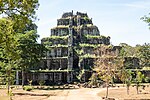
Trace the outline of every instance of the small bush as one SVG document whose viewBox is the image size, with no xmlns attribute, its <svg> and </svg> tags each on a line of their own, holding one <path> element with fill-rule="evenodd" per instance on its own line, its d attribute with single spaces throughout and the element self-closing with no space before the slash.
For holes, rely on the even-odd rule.
<svg viewBox="0 0 150 100">
<path fill-rule="evenodd" d="M 145 80 L 143 80 L 147 83 L 149 83 L 150 82 L 150 78 L 149 77 L 145 77 Z"/>
<path fill-rule="evenodd" d="M 33 90 L 33 87 L 31 86 L 25 86 L 24 85 L 23 90 L 29 91 Z"/>
<path fill-rule="evenodd" d="M 46 83 L 45 82 L 44 80 L 40 80 L 39 83 L 40 86 L 42 86 Z"/>
<path fill-rule="evenodd" d="M 32 80 L 28 80 L 28 83 L 31 87 L 32 83 Z"/>
</svg>

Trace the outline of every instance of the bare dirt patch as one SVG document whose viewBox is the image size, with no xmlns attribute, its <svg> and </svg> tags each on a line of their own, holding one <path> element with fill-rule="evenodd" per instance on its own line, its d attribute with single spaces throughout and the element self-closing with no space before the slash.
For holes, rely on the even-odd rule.
<svg viewBox="0 0 150 100">
<path fill-rule="evenodd" d="M 146 99 L 150 100 L 150 87 L 148 86 L 147 88 L 146 86 L 144 91 L 141 86 L 140 89 L 138 90 L 140 90 L 139 94 L 137 94 L 136 89 L 136 87 L 132 87 L 131 85 L 130 89 L 129 94 L 128 96 L 127 93 L 126 87 L 112 88 L 109 89 L 109 96 L 110 98 L 114 98 L 119 100 L 130 99 L 134 100 L 135 98 L 135 100 L 142 99 Z M 104 97 L 105 97 L 106 89 L 98 93 L 99 96 Z"/>
<path fill-rule="evenodd" d="M 13 100 L 101 100 L 101 97 L 105 97 L 106 89 L 104 88 L 80 88 L 78 89 L 65 89 L 47 90 L 40 90 L 36 89 L 31 91 L 27 91 L 20 89 L 13 89 L 14 96 L 12 96 Z M 114 98 L 119 100 L 130 99 L 134 100 L 143 99 L 148 99 L 150 100 L 150 87 L 145 87 L 145 90 L 142 89 L 142 87 L 140 88 L 141 92 L 138 94 L 136 94 L 136 88 L 134 87 L 130 87 L 130 94 L 128 95 L 127 96 L 126 87 L 116 87 L 114 88 L 110 88 L 109 91 L 109 97 Z M 8 100 L 7 94 L 7 90 L 5 89 L 0 89 L 0 100 Z"/>
<path fill-rule="evenodd" d="M 56 90 L 39 90 L 27 91 L 19 89 L 20 90 L 13 90 L 14 95 L 15 94 L 12 98 L 14 99 L 12 100 L 100 100 L 100 97 L 97 96 L 97 93 L 100 92 L 101 89 L 97 88 L 93 89 L 87 88 L 82 88 L 78 89 L 72 89 Z M 4 92 L 5 96 L 6 90 L 1 90 L 0 88 L 0 93 L 5 91 L 5 94 Z"/>
</svg>

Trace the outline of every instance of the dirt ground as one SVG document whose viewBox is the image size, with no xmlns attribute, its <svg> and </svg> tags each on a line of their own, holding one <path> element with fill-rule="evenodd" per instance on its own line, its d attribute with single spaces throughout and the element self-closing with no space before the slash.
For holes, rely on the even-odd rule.
<svg viewBox="0 0 150 100">
<path fill-rule="evenodd" d="M 120 100 L 129 99 L 136 100 L 140 99 L 144 100 L 147 99 L 145 100 L 150 100 L 150 86 L 144 88 L 146 89 L 144 91 L 141 86 L 139 89 L 139 92 L 140 90 L 139 94 L 137 94 L 135 85 L 134 87 L 131 86 L 129 91 L 129 95 L 128 96 L 126 87 L 113 88 L 109 89 L 109 96 L 110 98 L 114 98 Z M 99 96 L 104 97 L 105 97 L 106 89 L 98 93 Z"/>
<path fill-rule="evenodd" d="M 101 91 L 100 90 L 99 88 L 92 89 L 88 88 L 81 88 L 79 89 L 73 89 L 57 90 L 34 90 L 29 92 L 22 90 L 13 90 L 13 93 L 17 94 L 18 93 L 20 94 L 18 95 L 16 95 L 11 98 L 14 100 L 78 100 L 76 99 L 81 100 L 99 100 L 102 98 L 98 96 L 97 93 Z M 6 90 L 2 90 L 1 88 L 0 93 L 0 100 L 3 100 L 2 97 L 3 95 L 3 97 L 6 96 Z M 27 94 L 25 95 L 21 95 L 22 94 Z M 5 100 L 7 99 L 3 99 Z"/>
<path fill-rule="evenodd" d="M 13 99 L 14 100 L 102 100 L 102 97 L 104 97 L 106 92 L 106 88 L 80 88 L 78 89 L 72 89 L 56 90 L 34 90 L 29 92 L 21 89 L 14 89 L 13 92 L 14 93 L 16 94 L 12 97 Z M 130 93 L 131 94 L 127 95 L 125 87 L 119 87 L 110 88 L 109 91 L 109 97 L 110 97 L 114 98 L 118 100 L 129 99 L 136 99 L 134 100 L 141 99 L 148 99 L 150 100 L 150 85 L 149 87 L 145 87 L 145 90 L 142 90 L 142 88 L 140 88 L 141 91 L 137 96 L 135 87 L 130 87 Z M 6 89 L 0 89 L 0 100 L 8 100 L 6 96 L 7 96 L 7 92 Z"/>
</svg>

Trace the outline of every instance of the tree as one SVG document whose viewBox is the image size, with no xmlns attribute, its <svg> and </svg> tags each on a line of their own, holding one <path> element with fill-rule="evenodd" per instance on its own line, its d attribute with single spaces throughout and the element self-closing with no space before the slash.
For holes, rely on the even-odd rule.
<svg viewBox="0 0 150 100">
<path fill-rule="evenodd" d="M 35 13 L 37 8 L 38 8 L 39 4 L 38 5 L 38 0 L 20 0 L 22 1 L 16 0 L 0 0 L 0 16 L 2 17 L 0 20 L 0 66 L 2 70 L 6 71 L 5 75 L 7 75 L 8 88 L 8 92 L 9 92 L 9 88 L 11 76 L 12 69 L 15 69 L 16 65 L 17 67 L 17 62 L 20 57 L 18 49 L 19 41 L 18 43 L 18 38 L 19 34 L 25 34 L 26 32 L 27 27 L 29 27 L 31 22 L 36 19 Z"/>
<path fill-rule="evenodd" d="M 150 43 L 146 44 L 146 43 L 141 47 L 144 47 L 140 49 L 141 55 L 140 57 L 141 59 L 142 66 L 146 67 L 150 67 Z M 141 18 L 144 22 L 148 23 L 148 26 L 150 26 L 150 16 L 149 16 L 145 16 Z M 145 59 L 145 64 L 144 62 Z M 150 15 L 150 13 L 148 14 Z M 149 28 L 150 30 L 150 27 Z"/>
<path fill-rule="evenodd" d="M 149 16 L 145 16 L 141 18 L 144 22 L 148 23 L 148 26 L 150 26 L 150 17 Z M 150 13 L 149 14 L 150 16 Z M 150 27 L 149 28 L 150 30 Z"/>
<path fill-rule="evenodd" d="M 41 53 L 42 51 L 41 52 L 42 48 L 42 45 L 38 44 L 36 40 L 38 36 L 39 35 L 37 35 L 35 30 L 31 30 L 31 31 L 25 33 L 27 34 L 21 34 L 21 35 L 18 42 L 19 42 L 18 49 L 20 52 L 19 51 L 20 59 L 18 61 L 18 65 L 19 67 L 22 71 L 22 85 L 24 85 L 24 72 L 30 69 L 35 66 L 37 66 L 37 65 L 40 60 L 42 55 Z"/>
<path fill-rule="evenodd" d="M 127 93 L 129 96 L 129 88 L 132 82 L 132 74 L 133 74 L 131 70 L 129 69 L 127 69 L 124 67 L 120 69 L 122 70 L 118 71 L 120 72 L 119 75 L 120 80 L 124 83 L 122 84 L 126 84 L 127 89 Z"/>
<path fill-rule="evenodd" d="M 150 67 L 150 43 L 145 43 L 144 45 L 140 46 L 138 52 L 138 56 L 140 60 L 141 66 L 144 67 Z"/>
<path fill-rule="evenodd" d="M 8 92 L 9 94 L 9 89 L 12 79 L 12 68 L 13 70 L 16 66 L 17 59 L 19 58 L 17 47 L 17 41 L 16 34 L 13 29 L 13 21 L 6 18 L 1 18 L 0 21 L 0 34 L 1 38 L 0 45 L 0 57 L 1 59 L 0 64 L 1 70 L 4 70 L 2 71 L 6 73 L 2 73 L 6 76 L 6 81 L 8 88 Z"/>
<path fill-rule="evenodd" d="M 94 86 L 98 87 L 100 83 L 100 80 L 98 80 L 98 76 L 97 73 L 93 73 L 89 80 L 90 80 L 88 84 L 89 86 L 90 84 L 90 87 Z"/>
<path fill-rule="evenodd" d="M 136 77 L 133 81 L 136 85 L 137 94 L 140 92 L 138 92 L 140 84 L 144 81 L 145 77 L 144 74 L 143 74 L 138 70 L 136 70 Z"/>
<path fill-rule="evenodd" d="M 123 66 L 122 63 L 123 65 L 123 60 L 120 58 L 114 55 L 114 53 L 110 50 L 112 49 L 110 45 L 110 47 L 104 46 L 99 48 L 98 47 L 98 51 L 100 51 L 101 57 L 96 60 L 94 64 L 95 64 L 94 69 L 96 71 L 102 81 L 103 80 L 106 84 L 106 90 L 107 88 L 106 94 L 106 98 L 108 98 L 108 90 L 110 82 L 112 82 L 112 79 L 118 75 L 118 70 Z"/>
<path fill-rule="evenodd" d="M 0 0 L 0 15 L 4 17 L 6 17 L 14 21 L 14 29 L 22 33 L 24 28 L 25 26 L 26 28 L 26 24 L 27 26 L 29 22 L 30 24 L 30 20 L 34 21 L 32 20 L 36 19 L 35 12 L 36 14 L 36 10 L 37 10 L 39 5 L 38 0 Z"/>
<path fill-rule="evenodd" d="M 136 57 L 137 52 L 136 48 L 129 45 L 125 43 L 121 43 L 118 45 L 122 47 L 122 48 L 120 52 L 120 56 L 125 57 L 132 57 L 130 56 L 135 57 Z"/>
</svg>

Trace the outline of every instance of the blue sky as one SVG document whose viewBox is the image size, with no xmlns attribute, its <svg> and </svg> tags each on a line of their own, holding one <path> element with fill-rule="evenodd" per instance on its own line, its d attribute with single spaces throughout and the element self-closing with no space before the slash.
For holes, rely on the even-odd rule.
<svg viewBox="0 0 150 100">
<path fill-rule="evenodd" d="M 111 42 L 113 45 L 117 45 L 120 43 L 126 43 L 130 45 L 134 46 L 138 44 L 150 43 L 150 31 L 148 28 L 147 23 L 146 23 L 139 19 L 150 12 L 150 0 L 39 0 L 40 6 L 38 12 L 37 10 L 37 15 L 40 20 L 36 22 L 38 26 L 38 34 L 40 35 L 40 39 L 38 40 L 39 42 L 41 38 L 50 36 L 50 29 L 56 26 L 57 24 L 57 19 L 61 18 L 62 14 L 65 12 L 69 12 L 73 10 L 75 14 L 77 11 L 87 13 L 90 18 L 92 18 L 93 22 L 94 25 L 98 26 L 101 35 L 110 36 L 111 38 Z"/>
</svg>

